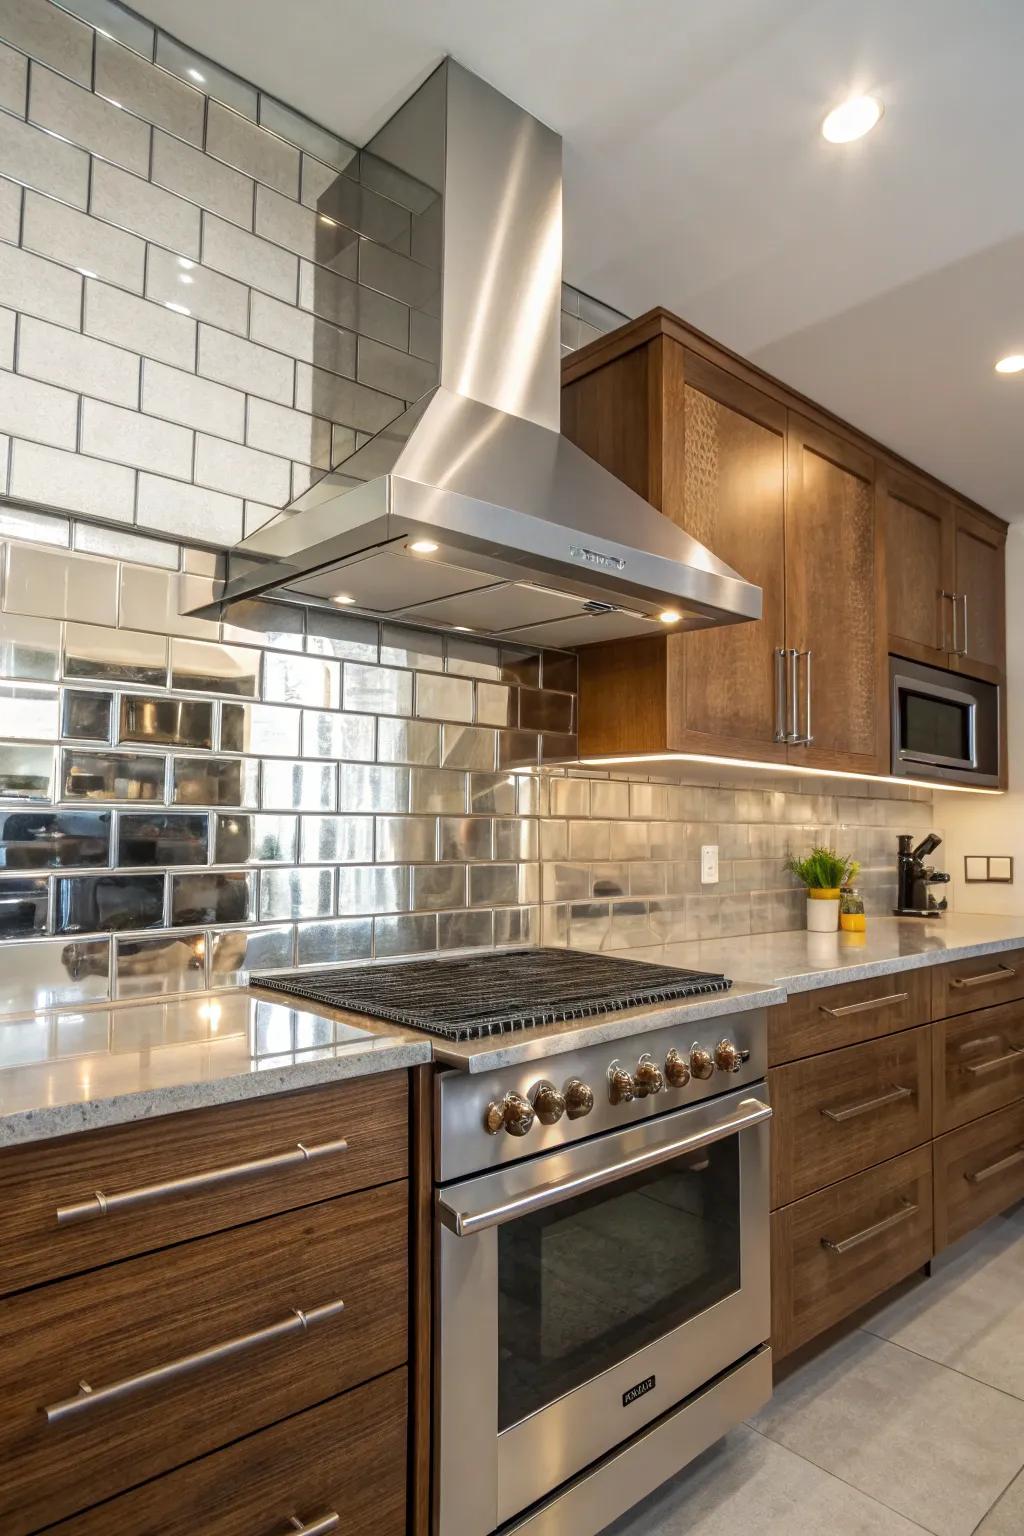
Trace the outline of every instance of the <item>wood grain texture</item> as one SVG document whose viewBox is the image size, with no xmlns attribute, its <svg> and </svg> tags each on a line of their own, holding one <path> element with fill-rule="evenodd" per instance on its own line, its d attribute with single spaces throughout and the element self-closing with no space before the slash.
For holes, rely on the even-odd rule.
<svg viewBox="0 0 1024 1536">
<path fill-rule="evenodd" d="M 394 1072 L 243 1103 L 221 1106 L 0 1150 L 0 1294 L 330 1197 L 404 1177 L 408 1167 L 406 1073 Z M 98 1188 L 107 1195 L 289 1151 L 299 1140 L 308 1146 L 340 1138 L 348 1140 L 348 1151 L 312 1163 L 232 1182 L 210 1192 L 171 1196 L 160 1203 L 58 1229 L 56 1208 L 88 1200 Z"/>
<path fill-rule="evenodd" d="M 934 1127 L 936 1136 L 1006 1106 L 1024 1096 L 1024 1000 L 1015 1001 L 937 1022 L 932 1026 Z"/>
<path fill-rule="evenodd" d="M 926 1026 L 769 1070 L 769 1095 L 774 1111 L 772 1123 L 772 1206 L 784 1205 L 931 1139 L 932 1130 L 931 1029 Z M 837 1122 L 823 1112 L 841 1113 L 871 1104 L 897 1087 L 910 1090 L 910 1096 L 880 1104 Z"/>
<path fill-rule="evenodd" d="M 402 1368 L 133 1490 L 52 1528 L 56 1536 L 200 1536 L 286 1536 L 293 1517 L 308 1523 L 333 1511 L 341 1516 L 336 1536 L 403 1536 L 407 1529 L 405 1488 L 407 1375 Z"/>
<path fill-rule="evenodd" d="M 433 1249 L 434 1199 L 433 1174 L 433 1149 L 435 1070 L 431 1064 L 414 1069 L 411 1074 L 410 1284 L 411 1323 L 410 1332 L 409 1509 L 408 1536 L 429 1536 L 431 1515 L 432 1422 Z"/>
<path fill-rule="evenodd" d="M 780 1357 L 829 1328 L 927 1262 L 932 1253 L 932 1158 L 930 1145 L 923 1146 L 773 1212 L 771 1219 L 773 1308 L 772 1348 Z M 823 1247 L 823 1239 L 839 1242 L 900 1211 L 904 1200 L 917 1207 L 904 1221 L 841 1255 Z"/>
<path fill-rule="evenodd" d="M 657 360 L 647 346 L 640 345 L 613 360 L 607 367 L 599 368 L 563 388 L 561 402 L 562 433 L 642 497 L 656 505 L 657 487 L 652 478 L 660 473 L 659 459 L 660 429 L 659 383 L 651 374 Z"/>
<path fill-rule="evenodd" d="M 1024 949 L 1017 949 L 953 962 L 931 969 L 932 996 L 932 1017 L 938 1019 L 974 1011 L 1008 1001 L 1024 998 Z M 992 979 L 967 987 L 957 987 L 957 981 L 975 981 L 982 977 Z"/>
<path fill-rule="evenodd" d="M 948 595 L 956 589 L 953 503 L 916 478 L 890 471 L 885 477 L 889 650 L 922 663 L 943 667 L 949 666 L 953 629 L 952 600 Z"/>
<path fill-rule="evenodd" d="M 581 757 L 666 750 L 667 730 L 668 646 L 683 638 L 656 636 L 611 642 L 579 649 L 579 750 Z"/>
<path fill-rule="evenodd" d="M 931 979 L 928 971 L 922 969 L 840 984 L 791 994 L 782 1005 L 768 1009 L 768 1060 L 772 1066 L 907 1029 L 931 1019 Z M 878 1004 L 862 1010 L 857 1005 Z M 855 1012 L 840 1011 L 853 1006 Z"/>
<path fill-rule="evenodd" d="M 998 683 L 1004 680 L 1006 661 L 1005 597 L 1005 531 L 993 529 L 987 520 L 978 517 L 965 507 L 957 505 L 955 509 L 956 588 L 966 601 L 967 637 L 959 636 L 967 654 L 954 658 L 954 664 L 961 672 Z"/>
<path fill-rule="evenodd" d="M 975 1183 L 972 1176 L 1024 1148 L 1024 1099 L 1015 1104 L 936 1139 L 934 1144 L 935 1210 L 935 1248 L 937 1252 L 1024 1197 L 1024 1161 L 1015 1162 L 1004 1171 Z"/>
<path fill-rule="evenodd" d="M 305 1208 L 27 1291 L 0 1301 L 0 1334 L 4 1339 L 4 1409 L 0 1421 L 0 1527 L 7 1536 L 22 1536 L 404 1363 L 408 1353 L 408 1192 L 404 1181 Z M 56 1424 L 48 1424 L 42 1408 L 76 1395 L 83 1379 L 96 1389 L 280 1322 L 297 1309 L 306 1311 L 342 1297 L 345 1312 L 302 1333 L 267 1343 Z"/>
</svg>

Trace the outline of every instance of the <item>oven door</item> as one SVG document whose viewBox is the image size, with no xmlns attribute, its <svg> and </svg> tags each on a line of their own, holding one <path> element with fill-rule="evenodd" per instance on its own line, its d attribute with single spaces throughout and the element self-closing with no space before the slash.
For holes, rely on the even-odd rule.
<svg viewBox="0 0 1024 1536">
<path fill-rule="evenodd" d="M 440 1536 L 485 1536 L 654 1419 L 768 1338 L 770 1325 L 768 1210 L 769 1108 L 762 1083 L 452 1185 L 438 1193 L 437 1530 Z"/>
</svg>

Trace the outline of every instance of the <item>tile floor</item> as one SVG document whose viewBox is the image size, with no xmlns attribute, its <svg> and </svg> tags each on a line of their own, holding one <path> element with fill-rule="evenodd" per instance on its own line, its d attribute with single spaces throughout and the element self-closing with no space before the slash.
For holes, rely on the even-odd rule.
<svg viewBox="0 0 1024 1536">
<path fill-rule="evenodd" d="M 605 1536 L 921 1536 L 1024 1536 L 1024 1206 L 1019 1206 L 946 1252 L 931 1278 L 914 1284 L 853 1331 L 780 1383 L 770 1404 L 606 1531 Z"/>
</svg>

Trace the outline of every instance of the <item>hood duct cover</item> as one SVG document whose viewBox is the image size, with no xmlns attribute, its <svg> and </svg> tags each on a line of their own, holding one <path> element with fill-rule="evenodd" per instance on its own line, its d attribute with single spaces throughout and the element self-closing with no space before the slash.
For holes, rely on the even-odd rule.
<svg viewBox="0 0 1024 1536">
<path fill-rule="evenodd" d="M 218 605 L 270 590 L 305 599 L 340 599 L 360 610 L 434 628 L 458 628 L 556 648 L 663 630 L 662 612 L 677 613 L 680 628 L 760 618 L 762 593 L 560 435 L 561 138 L 449 58 L 435 71 L 360 153 L 360 182 L 343 175 L 319 199 L 321 222 L 344 250 L 366 233 L 395 252 L 409 286 L 412 349 L 437 358 L 435 382 L 401 413 L 333 465 L 281 514 L 230 551 Z M 354 285 L 355 327 L 378 350 L 372 335 L 381 295 Z M 315 286 L 335 276 L 313 265 L 313 311 L 320 311 Z M 402 215 L 390 232 L 381 207 Z M 311 413 L 317 414 L 317 369 L 313 370 Z M 430 364 L 421 360 L 409 368 L 429 375 Z"/>
</svg>

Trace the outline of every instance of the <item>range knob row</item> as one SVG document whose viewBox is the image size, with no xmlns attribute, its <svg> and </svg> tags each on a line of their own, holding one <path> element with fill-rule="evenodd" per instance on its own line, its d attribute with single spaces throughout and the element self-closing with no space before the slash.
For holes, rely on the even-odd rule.
<svg viewBox="0 0 1024 1536">
<path fill-rule="evenodd" d="M 532 1087 L 527 1098 L 515 1092 L 506 1093 L 502 1100 L 488 1104 L 484 1119 L 485 1130 L 492 1135 L 497 1135 L 501 1130 L 518 1137 L 525 1136 L 531 1129 L 536 1119 L 546 1125 L 556 1124 L 565 1114 L 570 1120 L 576 1120 L 590 1113 L 594 1105 L 594 1091 L 579 1079 L 573 1077 L 565 1085 L 564 1091 L 559 1091 L 554 1084 L 543 1079 Z"/>
</svg>

